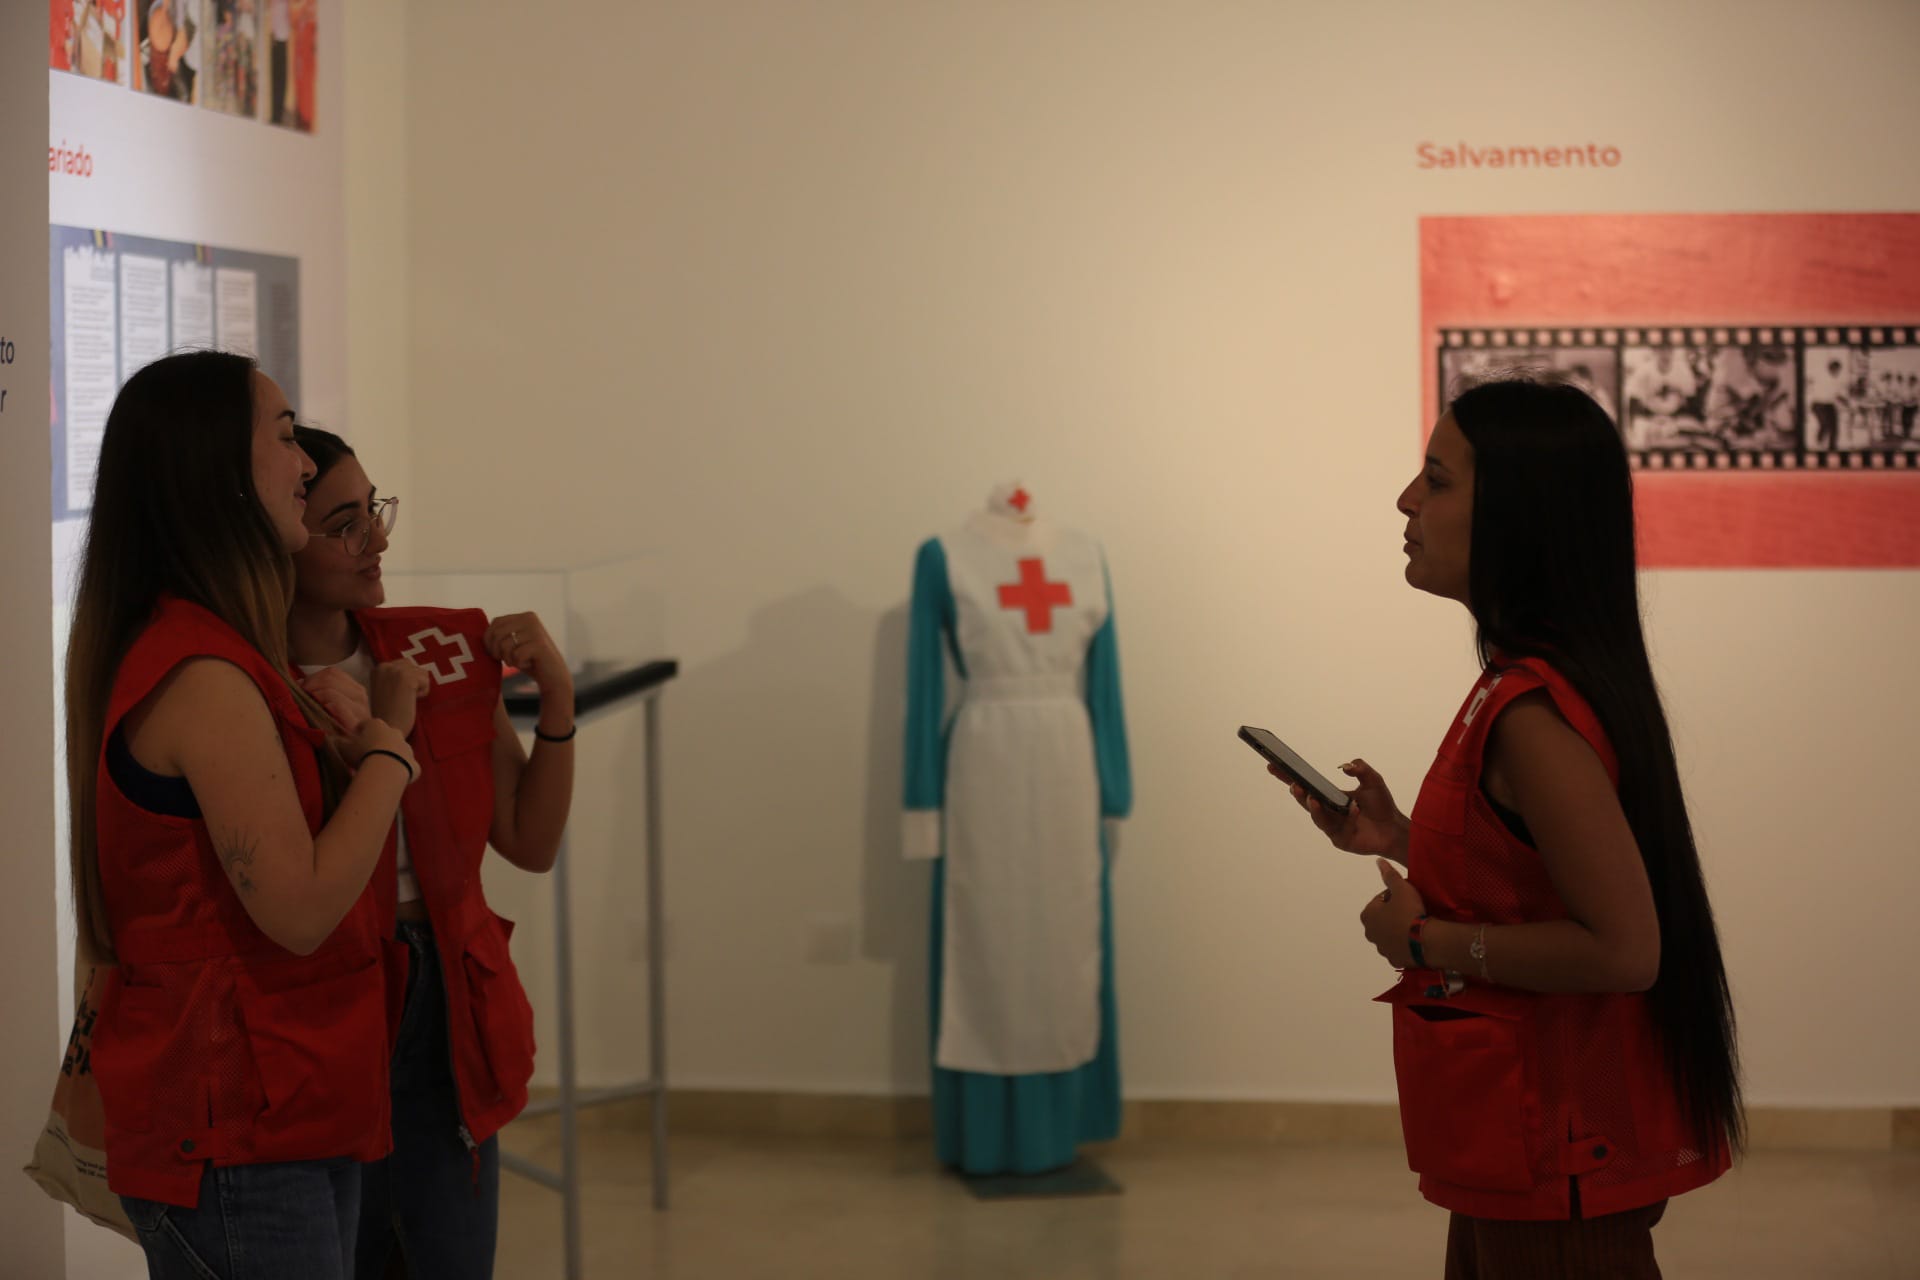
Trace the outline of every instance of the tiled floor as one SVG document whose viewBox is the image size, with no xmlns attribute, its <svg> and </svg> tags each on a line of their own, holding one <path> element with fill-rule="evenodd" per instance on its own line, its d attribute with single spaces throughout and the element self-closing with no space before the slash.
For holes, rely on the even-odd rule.
<svg viewBox="0 0 1920 1280">
<path fill-rule="evenodd" d="M 922 1143 L 682 1137 L 673 1142 L 673 1208 L 662 1214 L 650 1210 L 647 1139 L 632 1132 L 596 1131 L 584 1135 L 586 1270 L 588 1280 L 641 1277 L 675 1280 L 830 1277 L 834 1280 L 1013 1278 L 1231 1280 L 1260 1277 L 1414 1280 L 1440 1277 L 1446 1215 L 1419 1199 L 1398 1148 L 1142 1142 L 1106 1149 L 1097 1158 L 1127 1188 L 1121 1197 L 983 1204 L 935 1168 Z M 1717 1184 L 1675 1201 L 1655 1235 L 1664 1274 L 1672 1280 L 1920 1280 L 1920 1154 L 1762 1151 Z M 499 1278 L 525 1280 L 562 1276 L 559 1197 L 511 1174 L 503 1176 Z M 558 1162 L 550 1126 L 508 1132 L 508 1147 L 549 1164 Z"/>
</svg>

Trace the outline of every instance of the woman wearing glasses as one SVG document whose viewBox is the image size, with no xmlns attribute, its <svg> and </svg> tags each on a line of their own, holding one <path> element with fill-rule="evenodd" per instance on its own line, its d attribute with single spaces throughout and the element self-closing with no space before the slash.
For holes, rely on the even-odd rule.
<svg viewBox="0 0 1920 1280">
<path fill-rule="evenodd" d="M 364 1170 L 354 1273 L 365 1280 L 381 1280 L 397 1246 L 413 1280 L 491 1276 L 497 1222 L 499 1129 L 523 1108 L 533 1060 L 532 1014 L 508 952 L 510 925 L 487 908 L 479 867 L 488 843 L 521 869 L 542 873 L 552 867 L 569 810 L 573 770 L 573 684 L 565 660 L 535 614 L 519 613 L 489 620 L 480 611 L 386 606 L 380 563 L 396 518 L 398 498 L 380 496 L 349 446 L 332 433 L 302 426 L 294 434 L 317 470 L 308 484 L 305 523 L 312 536 L 295 558 L 297 585 L 287 624 L 290 649 L 308 691 L 348 728 L 372 717 L 407 733 L 420 762 L 420 778 L 403 803 L 394 834 L 397 874 L 376 880 L 376 890 L 396 904 L 397 936 L 408 952 L 404 1009 L 391 1067 L 393 1153 Z M 541 710 L 531 757 L 524 753 L 500 698 L 502 663 L 533 675 L 541 694 Z"/>
</svg>

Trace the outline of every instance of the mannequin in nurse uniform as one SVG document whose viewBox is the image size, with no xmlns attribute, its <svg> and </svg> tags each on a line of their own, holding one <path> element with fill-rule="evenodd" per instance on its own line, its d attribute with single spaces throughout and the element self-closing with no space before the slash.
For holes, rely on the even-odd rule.
<svg viewBox="0 0 1920 1280">
<path fill-rule="evenodd" d="M 904 843 L 908 858 L 934 859 L 931 977 L 937 1153 L 942 1162 L 969 1174 L 1038 1173 L 1069 1166 L 1080 1143 L 1115 1137 L 1120 1115 L 1109 882 L 1112 849 L 1101 822 L 1127 816 L 1131 791 L 1111 597 L 1103 554 L 1095 540 L 1044 519 L 1026 488 L 1009 482 L 958 529 L 923 543 L 917 557 L 910 632 Z M 947 662 L 958 676 L 959 706 L 946 733 Z"/>
</svg>

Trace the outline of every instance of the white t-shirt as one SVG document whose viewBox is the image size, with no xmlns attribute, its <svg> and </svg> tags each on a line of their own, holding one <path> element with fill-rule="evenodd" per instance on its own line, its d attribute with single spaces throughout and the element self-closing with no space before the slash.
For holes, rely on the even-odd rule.
<svg viewBox="0 0 1920 1280">
<path fill-rule="evenodd" d="M 417 901 L 421 896 L 417 880 L 412 868 L 404 818 L 396 813 L 398 831 L 397 850 L 398 902 Z M 348 659 L 332 665 L 353 679 L 364 688 L 369 688 L 374 665 L 371 654 L 363 641 Z M 310 676 L 326 669 L 329 664 L 311 665 L 300 664 L 302 675 Z"/>
</svg>

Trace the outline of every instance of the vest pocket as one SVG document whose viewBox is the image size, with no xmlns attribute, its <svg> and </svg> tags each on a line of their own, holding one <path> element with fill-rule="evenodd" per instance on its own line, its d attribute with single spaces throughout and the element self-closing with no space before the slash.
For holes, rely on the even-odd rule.
<svg viewBox="0 0 1920 1280">
<path fill-rule="evenodd" d="M 490 746 L 495 736 L 495 702 L 489 698 L 464 695 L 441 703 L 425 702 L 420 709 L 418 723 L 427 740 L 428 747 L 434 759 L 448 759 L 476 749 Z"/>
<path fill-rule="evenodd" d="M 175 1104 L 186 1086 L 176 1083 L 168 1070 L 187 1058 L 172 1052 L 174 1036 L 180 1031 L 180 1000 L 168 988 L 132 986 L 118 981 L 95 1025 L 89 1062 L 100 1092 L 102 1108 L 116 1129 L 132 1133 L 151 1132 L 157 1110 L 168 1120 L 177 1120 L 185 1109 Z"/>
<path fill-rule="evenodd" d="M 516 1094 L 531 1078 L 535 1048 L 532 1010 L 510 956 L 509 941 L 514 924 L 489 910 L 467 941 L 463 964 L 468 1002 L 480 1045 L 500 1098 Z"/>
<path fill-rule="evenodd" d="M 1452 776 L 1437 763 L 1423 781 L 1413 809 L 1409 816 L 1411 821 L 1423 827 L 1448 835 L 1458 836 L 1464 832 L 1471 784 Z"/>
<path fill-rule="evenodd" d="M 1469 1016 L 1430 1020 L 1421 1016 L 1416 1005 L 1394 1004 L 1392 1013 L 1395 1062 L 1403 1128 L 1410 1168 L 1456 1186 L 1495 1191 L 1525 1191 L 1535 1185 L 1529 1154 L 1529 1102 L 1533 1088 L 1527 1061 L 1525 1021 L 1511 1014 L 1468 1011 Z"/>
<path fill-rule="evenodd" d="M 267 992 L 240 985 L 236 993 L 248 1041 L 266 1102 L 253 1126 L 274 1159 L 314 1158 L 352 1145 L 383 1123 L 387 1005 L 385 969 L 377 959 L 358 968 L 303 985 Z"/>
</svg>

